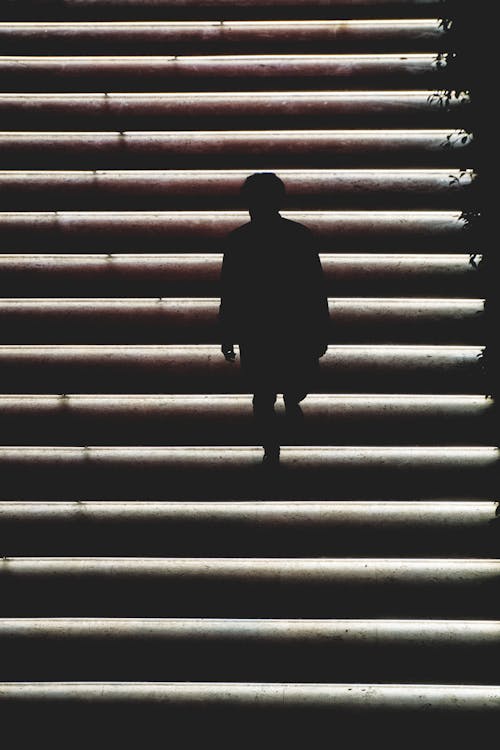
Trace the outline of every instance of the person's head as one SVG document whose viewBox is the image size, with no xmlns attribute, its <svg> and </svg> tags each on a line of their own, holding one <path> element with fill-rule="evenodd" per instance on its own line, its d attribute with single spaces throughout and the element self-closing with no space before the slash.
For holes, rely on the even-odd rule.
<svg viewBox="0 0 500 750">
<path fill-rule="evenodd" d="M 276 214 L 282 206 L 284 202 L 285 192 L 285 186 L 281 179 L 275 174 L 270 172 L 264 172 L 260 173 L 254 173 L 247 178 L 241 188 L 241 194 L 243 199 L 252 219 L 265 218 Z"/>
</svg>

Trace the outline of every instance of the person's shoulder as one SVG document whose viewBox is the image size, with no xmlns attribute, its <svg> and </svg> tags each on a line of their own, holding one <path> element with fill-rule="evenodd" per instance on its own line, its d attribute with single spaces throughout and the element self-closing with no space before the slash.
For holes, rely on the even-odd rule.
<svg viewBox="0 0 500 750">
<path fill-rule="evenodd" d="M 241 237 L 245 237 L 251 229 L 251 222 L 247 222 L 234 229 L 228 233 L 227 238 L 230 239 L 238 239 Z"/>
<path fill-rule="evenodd" d="M 225 237 L 223 242 L 224 255 L 232 255 L 240 250 L 247 244 L 246 239 L 248 237 L 250 226 L 250 222 L 243 224 L 229 232 Z"/>
<path fill-rule="evenodd" d="M 313 232 L 306 226 L 298 222 L 288 219 L 284 219 L 287 237 L 290 244 L 290 248 L 294 248 L 296 253 L 309 255 L 314 252 L 315 242 Z"/>
<path fill-rule="evenodd" d="M 225 238 L 225 244 L 228 248 L 232 247 L 236 247 L 242 244 L 245 240 L 249 233 L 251 229 L 251 224 L 252 223 L 248 222 L 234 229 L 227 234 Z"/>
<path fill-rule="evenodd" d="M 309 239 L 313 237 L 313 234 L 311 230 L 303 224 L 284 217 L 282 219 L 288 231 L 292 232 L 298 236 L 303 237 Z"/>
</svg>

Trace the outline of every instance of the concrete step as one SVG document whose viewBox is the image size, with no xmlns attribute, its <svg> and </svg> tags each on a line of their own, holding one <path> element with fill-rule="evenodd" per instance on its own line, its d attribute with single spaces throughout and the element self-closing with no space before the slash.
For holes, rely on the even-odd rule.
<svg viewBox="0 0 500 750">
<path fill-rule="evenodd" d="M 436 62 L 436 54 L 406 54 L 308 55 L 205 55 L 109 56 L 0 56 L 0 90 L 11 92 L 27 91 L 47 93 L 51 91 L 74 92 L 115 91 L 226 91 L 283 90 L 366 89 L 443 89 L 450 85 L 446 65 Z"/>
<path fill-rule="evenodd" d="M 312 53 L 316 54 L 368 52 L 434 52 L 446 45 L 445 34 L 437 19 L 405 20 L 292 21 L 196 22 L 100 22 L 93 19 L 93 23 L 59 23 L 43 22 L 0 23 L 0 44 L 3 54 L 29 55 L 84 54 L 160 55 L 169 54 L 221 54 Z"/>
<path fill-rule="evenodd" d="M 252 418 L 251 395 L 176 395 L 168 396 L 158 394 L 150 396 L 24 396 L 0 396 L 1 445 L 250 445 L 260 440 Z M 301 406 L 306 420 L 300 432 L 294 432 L 286 422 L 281 404 L 277 408 L 282 444 L 323 445 L 463 445 L 492 444 L 494 440 L 493 420 L 496 415 L 493 401 L 480 396 L 438 396 L 314 395 L 307 398 Z"/>
<path fill-rule="evenodd" d="M 280 682 L 368 683 L 374 680 L 404 684 L 417 682 L 447 684 L 466 679 L 471 683 L 497 685 L 497 666 L 500 653 L 500 620 L 322 620 L 236 619 L 40 618 L 0 619 L 0 647 L 4 653 L 0 667 L 0 681 L 98 681 L 102 680 L 175 681 Z"/>
<path fill-rule="evenodd" d="M 90 246 L 97 253 L 123 251 L 219 252 L 228 232 L 248 221 L 247 212 L 215 211 L 118 211 L 30 212 L 0 212 L 0 239 L 5 249 L 32 252 L 34 247 L 47 247 L 51 252 L 88 251 Z M 314 232 L 319 252 L 337 252 L 470 252 L 477 239 L 472 231 L 464 232 L 464 221 L 459 212 L 447 211 L 361 211 L 286 211 L 282 216 L 306 225 Z"/>
<path fill-rule="evenodd" d="M 219 298 L 171 298 L 149 299 L 128 298 L 116 299 L 88 298 L 84 299 L 0 298 L 0 317 L 4 326 L 0 332 L 0 343 L 57 344 L 175 343 L 219 343 L 221 335 L 218 322 Z M 330 343 L 467 344 L 481 343 L 483 334 L 483 301 L 479 299 L 455 299 L 329 298 L 330 328 L 329 339 Z"/>
<path fill-rule="evenodd" d="M 359 18 L 433 18 L 441 8 L 440 0 L 315 0 L 313 4 L 308 0 L 242 0 L 236 5 L 233 0 L 64 0 L 63 4 L 57 0 L 10 0 L 2 13 L 5 20 L 72 20 L 125 20 L 206 19 L 252 19 L 269 18 L 273 19 L 292 18 Z"/>
<path fill-rule="evenodd" d="M 120 171 L 106 171 L 0 171 L 0 199 L 3 211 L 58 210 L 161 210 L 239 210 L 242 204 L 240 189 L 248 175 L 248 170 Z M 279 175 L 286 185 L 287 192 L 283 210 L 379 209 L 466 209 L 474 199 L 472 170 L 376 170 L 356 169 L 322 170 L 280 170 Z"/>
<path fill-rule="evenodd" d="M 125 447 L 0 446 L 0 465 L 2 476 L 0 500 L 64 500 L 70 497 L 77 500 L 182 500 L 235 500 L 280 499 L 293 500 L 312 499 L 389 500 L 398 497 L 403 499 L 470 498 L 489 499 L 495 496 L 499 469 L 498 451 L 495 447 L 453 446 L 391 446 L 283 447 L 280 467 L 269 471 L 262 463 L 262 449 L 253 446 L 239 447 L 226 446 L 180 447 L 129 446 Z"/>
<path fill-rule="evenodd" d="M 11 296 L 36 297 L 42 288 L 44 297 L 80 297 L 91 294 L 97 297 L 149 296 L 154 297 L 209 297 L 218 295 L 222 256 L 218 254 L 176 254 L 56 255 L 48 254 L 0 254 L 0 272 L 3 282 L 3 290 Z M 479 298 L 482 292 L 476 266 L 471 263 L 468 255 L 353 254 L 322 254 L 321 258 L 327 293 L 331 296 L 388 296 L 458 298 Z"/>
<path fill-rule="evenodd" d="M 109 132 L 0 132 L 0 155 L 3 169 L 53 169 L 55 165 L 64 169 L 136 169 L 237 168 L 270 168 L 316 167 L 327 168 L 371 168 L 375 167 L 442 168 L 455 169 L 474 161 L 474 143 L 472 135 L 456 130 L 360 130 L 203 131 Z"/>
<path fill-rule="evenodd" d="M 491 501 L 463 500 L 364 502 L 346 501 L 291 501 L 269 500 L 265 502 L 188 502 L 128 502 L 22 501 L 0 502 L 0 554 L 6 557 L 35 555 L 82 556 L 167 556 L 283 557 L 324 556 L 379 557 L 388 555 L 398 557 L 497 557 L 500 529 L 500 517 L 495 515 L 497 504 Z"/>
<path fill-rule="evenodd" d="M 35 93 L 0 94 L 0 113 L 3 130 L 25 130 L 28 121 L 32 130 L 65 131 L 93 129 L 119 131 L 134 130 L 190 130 L 230 128 L 235 130 L 274 129 L 331 128 L 333 123 L 338 128 L 409 128 L 413 129 L 446 128 L 464 128 L 471 114 L 470 102 L 466 94 L 451 99 L 445 108 L 443 98 L 431 90 L 414 92 L 369 91 L 361 92 L 326 91 L 320 92 L 296 92 L 164 93 L 39 94 Z"/>
<path fill-rule="evenodd" d="M 1 393 L 51 393 L 56 394 L 79 393 L 241 393 L 242 383 L 239 368 L 239 356 L 233 364 L 225 361 L 218 346 L 164 346 L 160 345 L 100 346 L 69 345 L 37 346 L 5 346 L 0 346 Z M 482 394 L 486 386 L 480 360 L 480 347 L 424 346 L 359 346 L 339 345 L 330 347 L 320 362 L 319 375 L 310 392 L 329 393 L 366 393 L 368 383 L 371 393 L 437 393 Z"/>
<path fill-rule="evenodd" d="M 165 617 L 350 618 L 395 618 L 484 619 L 497 618 L 499 613 L 498 588 L 500 577 L 500 561 L 495 559 L 273 558 L 42 558 L 5 558 L 0 567 L 2 590 L 0 617 Z"/>
<path fill-rule="evenodd" d="M 61 747 L 73 722 L 78 722 L 78 737 L 86 742 L 96 738 L 96 722 L 100 737 L 112 737 L 114 741 L 137 742 L 144 736 L 145 726 L 148 732 L 174 731 L 183 738 L 183 747 L 199 742 L 200 733 L 221 734 L 219 747 L 234 748 L 234 738 L 244 725 L 245 741 L 257 742 L 264 732 L 277 731 L 283 741 L 304 742 L 312 731 L 335 731 L 349 736 L 349 741 L 363 743 L 367 731 L 383 733 L 390 727 L 386 746 L 394 749 L 400 746 L 402 732 L 411 732 L 412 740 L 444 737 L 453 742 L 472 742 L 480 731 L 495 732 L 500 702 L 499 686 L 475 685 L 379 684 L 251 683 L 51 682 L 0 683 L 0 700 L 6 716 L 4 727 L 17 728 L 17 736 L 27 741 L 32 733 L 32 721 L 36 720 L 38 731 L 52 731 L 57 747 Z M 60 734 L 52 729 L 59 720 Z"/>
</svg>

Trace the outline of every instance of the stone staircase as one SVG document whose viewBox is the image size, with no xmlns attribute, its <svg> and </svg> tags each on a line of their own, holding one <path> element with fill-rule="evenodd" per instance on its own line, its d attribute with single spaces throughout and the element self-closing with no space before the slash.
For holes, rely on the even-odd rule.
<svg viewBox="0 0 500 750">
<path fill-rule="evenodd" d="M 461 214 L 470 205 L 475 143 L 464 131 L 470 105 L 463 95 L 443 106 L 437 92 L 446 86 L 446 71 L 435 62 L 444 40 L 435 0 L 141 0 L 7 0 L 0 25 L 0 319 L 0 718 L 22 737 L 36 729 L 42 747 L 90 738 L 103 748 L 103 739 L 194 747 L 200 731 L 208 747 L 264 743 L 303 741 L 316 746 L 362 747 L 368 729 L 373 742 L 400 748 L 417 738 L 434 748 L 438 739 L 475 741 L 498 723 L 500 708 L 500 567 L 495 519 L 498 454 L 479 358 L 483 342 L 483 302 Z M 284 445 L 280 472 L 265 475 L 252 421 L 250 394 L 243 394 L 237 367 L 223 361 L 217 327 L 221 239 L 246 219 L 237 191 L 248 173 L 275 170 L 288 186 L 285 216 L 302 221 L 315 232 L 326 278 L 331 312 L 331 344 L 322 361 L 317 390 L 303 403 L 306 422 L 302 445 Z"/>
</svg>

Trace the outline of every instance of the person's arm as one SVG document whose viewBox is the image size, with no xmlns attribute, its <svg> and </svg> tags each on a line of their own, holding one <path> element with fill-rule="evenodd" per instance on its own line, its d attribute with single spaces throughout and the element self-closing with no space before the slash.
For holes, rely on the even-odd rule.
<svg viewBox="0 0 500 750">
<path fill-rule="evenodd" d="M 313 317 L 313 322 L 317 335 L 317 353 L 318 359 L 327 352 L 330 330 L 330 319 L 326 286 L 320 258 L 317 252 L 313 250 L 311 264 L 311 279 L 312 283 L 311 298 Z"/>
<path fill-rule="evenodd" d="M 304 315 L 305 323 L 312 346 L 312 352 L 320 359 L 327 351 L 330 333 L 330 320 L 326 284 L 319 254 L 315 249 L 316 241 L 313 233 L 307 228 L 303 227 L 304 232 L 303 241 L 304 254 L 300 280 L 299 280 L 304 306 Z"/>
<path fill-rule="evenodd" d="M 235 294 L 235 266 L 232 252 L 229 244 L 224 253 L 220 278 L 220 303 L 218 317 L 219 328 L 221 344 L 221 351 L 227 361 L 231 362 L 235 360 L 234 343 Z"/>
</svg>

